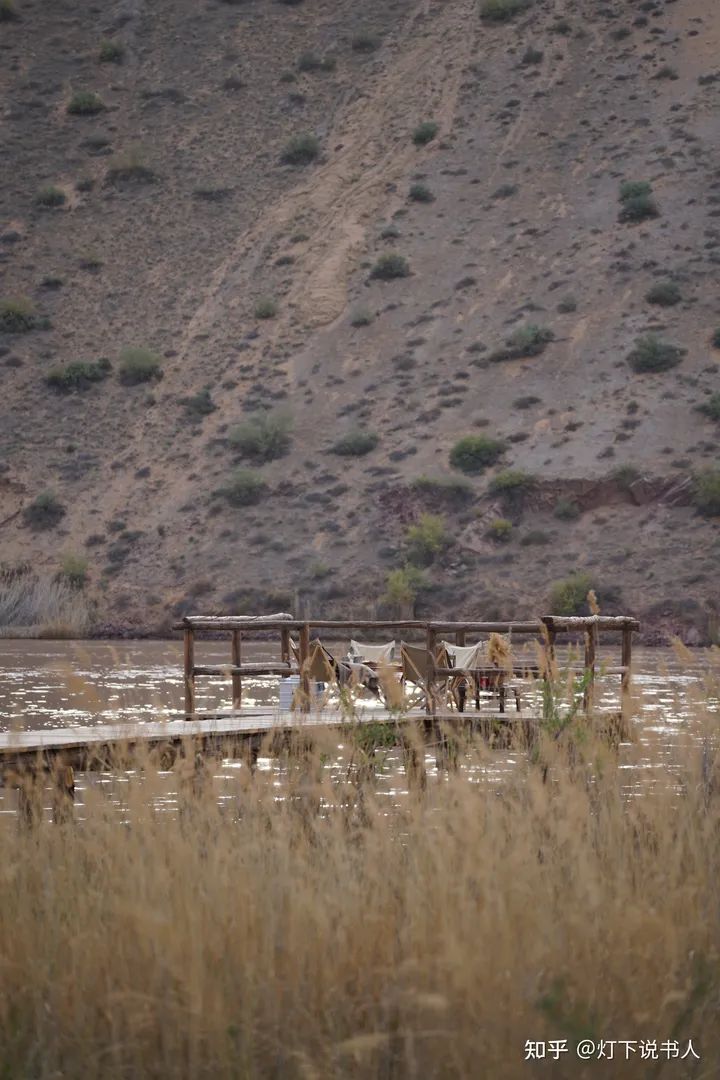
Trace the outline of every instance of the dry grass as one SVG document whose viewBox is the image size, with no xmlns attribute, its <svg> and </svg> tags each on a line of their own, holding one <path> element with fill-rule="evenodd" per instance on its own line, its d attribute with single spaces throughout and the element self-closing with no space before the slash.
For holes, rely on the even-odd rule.
<svg viewBox="0 0 720 1080">
<path fill-rule="evenodd" d="M 89 629 L 90 615 L 87 602 L 78 589 L 66 580 L 26 573 L 0 579 L 0 637 L 80 637 Z"/>
<path fill-rule="evenodd" d="M 324 768 L 322 754 L 296 758 L 282 774 L 238 768 L 235 789 L 220 803 L 211 780 L 193 794 L 180 768 L 181 814 L 167 813 L 167 779 L 150 770 L 129 774 L 120 788 L 121 811 L 96 788 L 88 792 L 83 823 L 22 832 L 11 817 L 0 818 L 0 1039 L 4 1076 L 283 1078 L 491 1077 L 495 1080 L 536 1075 L 523 1059 L 527 1039 L 679 1039 L 691 1039 L 703 1059 L 692 1073 L 677 1061 L 622 1061 L 623 1077 L 715 1076 L 720 1065 L 717 1019 L 720 940 L 716 886 L 720 869 L 720 762 L 709 741 L 693 744 L 672 766 L 637 775 L 644 785 L 642 797 L 628 798 L 629 777 L 608 748 L 595 746 L 576 731 L 571 746 L 551 738 L 500 780 L 482 771 L 492 758 L 483 744 L 470 745 L 458 771 L 430 776 L 426 789 L 390 799 L 355 771 Z M 573 1052 L 544 1069 L 554 1079 L 598 1076 L 601 1065 L 580 1062 Z"/>
</svg>

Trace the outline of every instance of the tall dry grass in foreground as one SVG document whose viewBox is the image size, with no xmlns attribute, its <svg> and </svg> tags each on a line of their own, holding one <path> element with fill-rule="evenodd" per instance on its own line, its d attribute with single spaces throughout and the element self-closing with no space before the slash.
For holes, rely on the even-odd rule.
<svg viewBox="0 0 720 1080">
<path fill-rule="evenodd" d="M 80 591 L 69 583 L 50 576 L 21 573 L 0 578 L 0 637 L 78 637 L 87 632 L 90 624 L 90 614 L 87 601 Z"/>
<path fill-rule="evenodd" d="M 608 749 L 575 739 L 570 754 L 558 739 L 539 748 L 548 773 L 519 753 L 517 768 L 499 781 L 479 780 L 491 756 L 482 745 L 469 746 L 458 771 L 429 776 L 427 787 L 396 800 L 379 794 L 372 781 L 332 776 L 320 756 L 291 763 L 279 788 L 276 773 L 240 769 L 232 798 L 219 804 L 211 779 L 199 793 L 184 787 L 180 814 L 160 813 L 152 799 L 167 791 L 168 779 L 151 770 L 125 784 L 122 813 L 97 791 L 88 791 L 85 821 L 24 832 L 10 816 L 0 822 L 0 1073 L 3 1077 L 194 1078 L 526 1077 L 715 1077 L 720 1066 L 718 1011 L 720 988 L 720 760 L 709 744 L 693 745 L 670 767 L 631 777 Z M 581 1063 L 573 1043 L 582 1038 L 692 1040 L 702 1059 Z M 525 1041 L 570 1039 L 571 1052 L 559 1061 L 524 1062 Z M 629 781 L 642 781 L 643 794 L 630 796 Z"/>
</svg>

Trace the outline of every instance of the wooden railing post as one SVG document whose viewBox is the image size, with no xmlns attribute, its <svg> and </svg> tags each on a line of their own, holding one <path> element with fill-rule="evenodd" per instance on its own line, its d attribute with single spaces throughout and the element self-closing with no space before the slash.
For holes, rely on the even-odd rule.
<svg viewBox="0 0 720 1080">
<path fill-rule="evenodd" d="M 434 716 L 436 712 L 435 689 L 435 669 L 436 665 L 435 661 L 436 651 L 436 631 L 428 624 L 426 636 L 427 661 L 426 676 L 426 714 Z"/>
<path fill-rule="evenodd" d="M 242 700 L 242 678 L 239 672 L 233 672 L 232 677 L 232 706 L 233 710 L 240 709 Z M 232 630 L 232 662 L 233 668 L 239 667 L 241 663 L 241 631 L 237 630 Z"/>
<path fill-rule="evenodd" d="M 281 661 L 289 663 L 290 661 L 290 631 L 286 628 L 281 628 Z"/>
<path fill-rule="evenodd" d="M 588 621 L 584 630 L 585 646 L 584 666 L 585 670 L 585 688 L 583 694 L 583 707 L 585 714 L 589 715 L 592 710 L 593 700 L 598 633 L 597 623 Z"/>
<path fill-rule="evenodd" d="M 299 635 L 300 690 L 300 694 L 302 703 L 302 710 L 307 712 L 310 708 L 310 681 L 309 668 L 310 646 L 310 628 L 307 622 L 300 628 Z"/>
<path fill-rule="evenodd" d="M 192 627 L 185 626 L 184 631 L 184 676 L 185 698 L 185 711 L 186 719 L 191 719 L 195 711 L 194 633 Z"/>
<path fill-rule="evenodd" d="M 621 678 L 621 719 L 623 722 L 628 718 L 628 714 L 630 710 L 630 701 L 632 677 L 631 673 L 632 657 L 632 627 L 627 624 L 623 626 L 622 635 L 622 641 L 621 664 L 624 669 Z"/>
</svg>

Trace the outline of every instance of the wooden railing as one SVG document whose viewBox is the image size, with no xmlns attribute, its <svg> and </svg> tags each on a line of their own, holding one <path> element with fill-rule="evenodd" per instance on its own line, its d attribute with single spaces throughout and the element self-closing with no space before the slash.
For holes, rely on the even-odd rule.
<svg viewBox="0 0 720 1080">
<path fill-rule="evenodd" d="M 183 619 L 185 712 L 187 718 L 192 718 L 196 711 L 195 681 L 197 676 L 231 678 L 233 709 L 240 709 L 242 702 L 242 678 L 246 676 L 300 674 L 300 700 L 310 702 L 310 681 L 309 668 L 311 631 L 341 631 L 345 636 L 351 631 L 412 631 L 424 637 L 428 660 L 425 683 L 426 711 L 431 714 L 436 707 L 433 685 L 437 679 L 452 676 L 454 669 L 436 665 L 438 635 L 454 635 L 456 644 L 465 645 L 466 635 L 490 634 L 535 636 L 545 653 L 545 672 L 552 670 L 558 634 L 582 632 L 584 639 L 584 670 L 586 674 L 583 703 L 586 712 L 591 709 L 596 672 L 599 637 L 602 632 L 621 633 L 621 662 L 619 666 L 603 668 L 604 674 L 621 675 L 621 714 L 626 711 L 631 679 L 632 634 L 640 628 L 636 619 L 625 616 L 544 616 L 534 620 L 520 621 L 326 620 L 320 619 L 300 620 L 284 613 L 267 616 L 188 616 Z M 231 661 L 229 665 L 195 665 L 195 634 L 202 632 L 229 632 L 231 636 Z M 242 635 L 261 633 L 280 632 L 280 655 L 278 661 L 242 663 Z M 297 661 L 291 655 L 291 634 L 294 630 L 298 634 Z M 519 665 L 517 675 L 528 671 L 528 666 Z"/>
</svg>

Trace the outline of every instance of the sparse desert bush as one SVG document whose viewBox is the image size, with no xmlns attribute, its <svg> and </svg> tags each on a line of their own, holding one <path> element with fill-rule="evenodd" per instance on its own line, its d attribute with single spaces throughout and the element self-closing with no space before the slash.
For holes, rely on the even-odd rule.
<svg viewBox="0 0 720 1080">
<path fill-rule="evenodd" d="M 129 183 L 136 184 L 146 184 L 156 182 L 157 174 L 148 163 L 145 152 L 139 147 L 131 147 L 127 150 L 113 156 L 109 163 L 106 175 L 107 182 L 118 186 Z"/>
<path fill-rule="evenodd" d="M 228 441 L 231 447 L 241 455 L 258 463 L 265 463 L 281 457 L 288 452 L 292 441 L 292 419 L 289 413 L 281 410 L 271 412 L 263 411 L 253 415 L 230 431 Z"/>
<path fill-rule="evenodd" d="M 331 447 L 331 452 L 338 455 L 348 457 L 355 457 L 364 456 L 376 448 L 379 443 L 379 436 L 374 432 L 358 430 L 349 433 L 337 440 Z"/>
<path fill-rule="evenodd" d="M 461 438 L 453 447 L 449 457 L 451 465 L 466 474 L 476 474 L 493 464 L 501 457 L 505 450 L 505 444 L 500 440 L 480 435 L 472 435 Z"/>
<path fill-rule="evenodd" d="M 720 516 L 720 468 L 714 468 L 703 471 L 695 479 L 693 494 L 694 505 L 703 516 Z"/>
<path fill-rule="evenodd" d="M 334 57 L 326 56 L 321 56 L 310 51 L 306 51 L 301 54 L 298 61 L 298 68 L 301 72 L 308 73 L 326 73 L 335 72 L 338 63 Z"/>
<path fill-rule="evenodd" d="M 371 53 L 377 50 L 381 43 L 381 39 L 376 35 L 364 32 L 356 35 L 352 38 L 351 47 L 353 51 L 363 53 Z"/>
<path fill-rule="evenodd" d="M 449 477 L 435 478 L 423 475 L 417 478 L 412 482 L 411 487 L 416 492 L 439 500 L 450 505 L 461 505 L 466 503 L 473 497 L 473 489 L 469 481 Z"/>
<path fill-rule="evenodd" d="M 594 588 L 593 579 L 588 573 L 578 571 L 564 579 L 554 583 L 551 589 L 550 596 L 551 614 L 571 616 L 583 614 L 587 609 L 587 595 Z"/>
<path fill-rule="evenodd" d="M 217 405 L 213 402 L 210 389 L 205 387 L 193 395 L 183 398 L 182 401 L 185 411 L 186 417 L 193 422 L 199 421 L 206 416 L 209 415 L 217 409 Z"/>
<path fill-rule="evenodd" d="M 79 91 L 74 93 L 67 105 L 67 112 L 72 115 L 85 116 L 97 115 L 106 108 L 101 98 L 97 93 L 90 91 Z"/>
<path fill-rule="evenodd" d="M 492 198 L 497 199 L 503 199 L 511 197 L 517 193 L 518 189 L 517 185 L 508 183 L 499 186 L 492 194 Z"/>
<path fill-rule="evenodd" d="M 263 498 L 268 486 L 259 474 L 249 469 L 239 468 L 233 472 L 227 484 L 220 488 L 218 493 L 222 495 L 232 507 L 243 507 L 256 504 Z"/>
<path fill-rule="evenodd" d="M 0 332 L 16 334 L 28 332 L 36 328 L 39 320 L 31 301 L 25 298 L 9 298 L 0 301 Z"/>
<path fill-rule="evenodd" d="M 48 209 L 60 207 L 66 202 L 66 196 L 63 190 L 54 186 L 50 185 L 40 189 L 36 194 L 35 201 L 37 205 Z"/>
<path fill-rule="evenodd" d="M 720 349 L 720 326 L 714 332 L 711 341 L 713 348 Z"/>
<path fill-rule="evenodd" d="M 111 369 L 110 361 L 106 358 L 102 358 L 96 362 L 88 362 L 78 361 L 62 366 L 57 366 L 50 369 L 45 379 L 46 384 L 52 388 L 61 392 L 82 391 L 103 380 L 107 377 Z"/>
<path fill-rule="evenodd" d="M 557 311 L 562 314 L 575 312 L 577 308 L 577 302 L 574 296 L 566 296 L 557 304 Z"/>
<path fill-rule="evenodd" d="M 254 311 L 255 318 L 265 320 L 274 318 L 278 312 L 278 304 L 273 298 L 265 297 L 258 300 L 255 306 Z"/>
<path fill-rule="evenodd" d="M 707 401 L 697 406 L 697 410 L 714 421 L 720 421 L 720 392 L 716 392 L 709 396 Z"/>
<path fill-rule="evenodd" d="M 303 166 L 312 163 L 320 156 L 320 140 L 312 133 L 302 133 L 294 136 L 286 143 L 281 155 L 281 163 L 296 166 Z"/>
<path fill-rule="evenodd" d="M 487 534 L 489 538 L 496 542 L 505 543 L 511 539 L 513 528 L 512 522 L 504 518 L 497 518 L 491 522 L 488 527 Z"/>
<path fill-rule="evenodd" d="M 496 362 L 530 357 L 541 354 L 549 343 L 554 340 L 554 332 L 548 328 L 533 324 L 527 324 L 514 331 L 506 340 L 505 346 L 493 351 L 489 357 L 489 361 Z"/>
<path fill-rule="evenodd" d="M 544 56 L 544 52 L 531 46 L 528 46 L 521 59 L 521 63 L 525 66 L 530 66 L 542 63 Z"/>
<path fill-rule="evenodd" d="M 19 19 L 18 11 L 14 0 L 0 0 L 0 23 L 5 23 L 15 21 Z"/>
<path fill-rule="evenodd" d="M 435 559 L 447 546 L 450 541 L 446 530 L 444 517 L 438 514 L 422 513 L 417 522 L 408 527 L 405 537 L 408 561 L 412 566 L 422 567 L 430 565 Z"/>
<path fill-rule="evenodd" d="M 653 334 L 649 334 L 636 339 L 634 349 L 627 355 L 627 360 L 633 371 L 637 373 L 643 373 L 664 372 L 678 365 L 682 361 L 685 351 L 682 347 L 662 341 Z"/>
<path fill-rule="evenodd" d="M 516 409 L 525 410 L 531 408 L 533 405 L 542 403 L 542 399 L 534 395 L 523 395 L 513 400 L 513 405 Z"/>
<path fill-rule="evenodd" d="M 678 303 L 682 300 L 682 294 L 677 284 L 671 281 L 665 281 L 657 283 L 650 288 L 645 295 L 645 299 L 649 303 L 661 306 L 672 306 Z"/>
<path fill-rule="evenodd" d="M 531 5 L 532 0 L 483 0 L 480 10 L 482 20 L 489 23 L 501 23 L 509 21 L 517 15 L 527 10 Z"/>
<path fill-rule="evenodd" d="M 611 474 L 612 478 L 618 486 L 627 491 L 640 477 L 640 473 L 638 469 L 631 465 L 622 465 L 614 469 Z"/>
<path fill-rule="evenodd" d="M 35 531 L 43 531 L 56 527 L 65 515 L 65 508 L 55 494 L 49 491 L 43 491 L 23 510 L 22 518 L 25 524 Z"/>
<path fill-rule="evenodd" d="M 402 568 L 398 568 L 389 572 L 386 579 L 386 588 L 385 601 L 400 609 L 413 609 L 419 591 L 426 584 L 424 575 L 420 569 L 411 565 Z"/>
<path fill-rule="evenodd" d="M 122 63 L 125 53 L 124 46 L 119 42 L 110 40 L 106 40 L 101 42 L 98 53 L 98 60 L 103 63 Z"/>
<path fill-rule="evenodd" d="M 118 368 L 119 381 L 125 386 L 133 386 L 162 378 L 162 370 L 160 357 L 147 348 L 137 347 L 128 347 L 121 352 Z"/>
<path fill-rule="evenodd" d="M 660 212 L 658 207 L 652 195 L 652 185 L 646 181 L 624 181 L 620 188 L 620 197 L 621 208 L 618 219 L 622 222 L 637 223 L 658 217 Z"/>
<path fill-rule="evenodd" d="M 542 530 L 536 529 L 537 530 L 532 530 L 522 536 L 519 543 L 523 546 L 540 546 L 548 544 L 551 542 L 551 538 L 547 533 Z"/>
<path fill-rule="evenodd" d="M 414 183 L 409 190 L 409 198 L 413 201 L 423 203 L 430 203 L 434 201 L 435 197 L 430 188 L 426 185 L 422 183 Z"/>
<path fill-rule="evenodd" d="M 679 77 L 677 70 L 670 65 L 663 65 L 654 76 L 655 79 L 660 80 L 677 80 Z"/>
<path fill-rule="evenodd" d="M 372 269 L 370 276 L 375 279 L 384 280 L 391 280 L 409 276 L 410 272 L 409 263 L 405 257 L 396 253 L 386 253 L 378 258 Z"/>
<path fill-rule="evenodd" d="M 390 240 L 399 238 L 401 235 L 400 229 L 394 224 L 389 224 L 382 229 L 380 233 L 381 239 L 390 239 Z M 719 335 L 720 331 L 718 331 Z"/>
<path fill-rule="evenodd" d="M 494 494 L 511 494 L 530 490 L 535 484 L 535 476 L 518 469 L 508 469 L 500 472 L 493 478 L 490 484 L 490 491 Z"/>
<path fill-rule="evenodd" d="M 88 560 L 83 556 L 71 553 L 67 553 L 63 558 L 61 568 L 58 575 L 58 578 L 65 581 L 75 589 L 83 588 L 87 581 L 88 567 Z"/>
<path fill-rule="evenodd" d="M 350 324 L 356 328 L 363 327 L 371 324 L 373 320 L 372 314 L 368 308 L 364 307 L 357 307 L 351 315 Z"/>
<path fill-rule="evenodd" d="M 555 505 L 553 512 L 555 517 L 560 520 L 567 521 L 575 520 L 581 516 L 581 509 L 575 500 L 568 498 L 560 498 Z"/>
<path fill-rule="evenodd" d="M 439 130 L 439 125 L 433 121 L 423 121 L 414 129 L 412 139 L 416 146 L 424 146 L 434 139 Z"/>
</svg>

